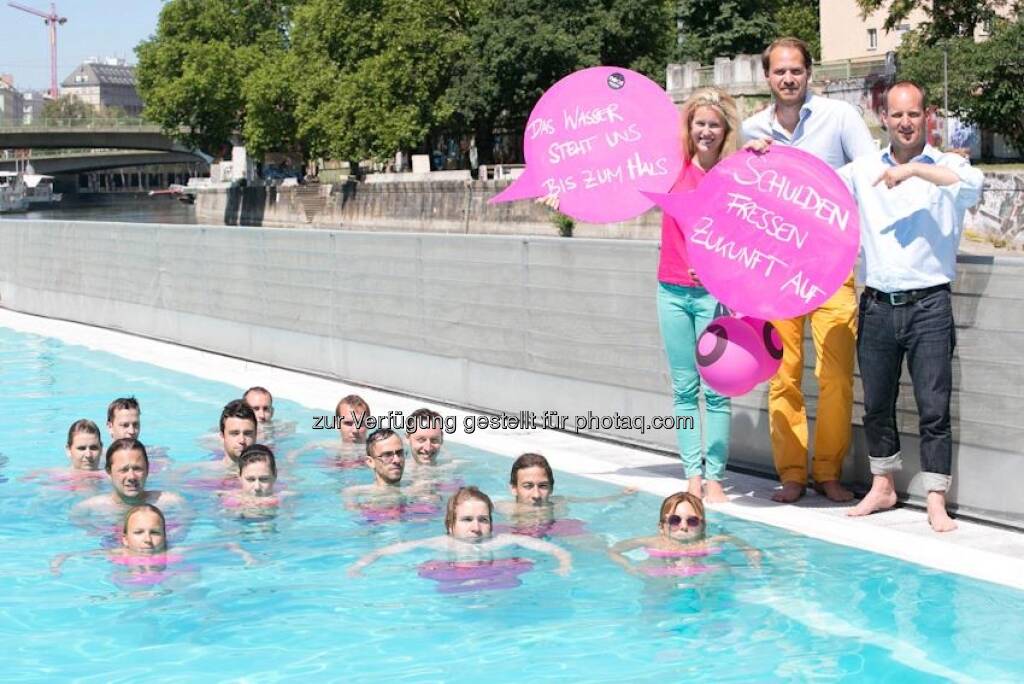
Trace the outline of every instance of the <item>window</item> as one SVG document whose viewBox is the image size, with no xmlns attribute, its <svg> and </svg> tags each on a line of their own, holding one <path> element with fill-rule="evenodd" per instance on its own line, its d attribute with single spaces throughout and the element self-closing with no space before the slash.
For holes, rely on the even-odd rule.
<svg viewBox="0 0 1024 684">
<path fill-rule="evenodd" d="M 896 27 L 896 31 L 897 35 L 901 35 L 911 30 L 910 24 L 906 24 L 901 24 Z"/>
<path fill-rule="evenodd" d="M 876 50 L 878 46 L 878 40 L 877 29 L 872 28 L 867 30 L 868 46 L 867 50 Z"/>
</svg>

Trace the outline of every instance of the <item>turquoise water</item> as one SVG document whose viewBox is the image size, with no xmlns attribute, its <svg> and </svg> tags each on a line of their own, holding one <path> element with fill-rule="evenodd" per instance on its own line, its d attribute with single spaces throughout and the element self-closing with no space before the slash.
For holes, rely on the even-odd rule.
<svg viewBox="0 0 1024 684">
<path fill-rule="evenodd" d="M 493 682 L 522 680 L 669 681 L 862 680 L 904 682 L 943 680 L 1024 681 L 1024 593 L 710 513 L 710 531 L 736 535 L 765 552 L 761 568 L 750 567 L 742 553 L 730 549 L 713 560 L 723 568 L 676 584 L 638 578 L 610 563 L 597 546 L 654 531 L 659 500 L 647 494 L 612 503 L 571 505 L 571 517 L 588 521 L 591 537 L 560 540 L 574 553 L 574 571 L 566 579 L 555 574 L 552 560 L 527 553 L 536 563 L 517 588 L 445 595 L 415 571 L 429 552 L 380 560 L 360 578 L 349 578 L 344 569 L 363 553 L 388 543 L 442 533 L 441 521 L 373 524 L 341 505 L 342 487 L 371 481 L 367 470 L 337 470 L 314 452 L 280 475 L 299 496 L 271 520 L 242 520 L 220 508 L 210 491 L 183 488 L 176 470 L 211 457 L 196 440 L 214 428 L 222 406 L 239 393 L 231 387 L 41 337 L 0 330 L 0 641 L 0 677 L 4 682 L 65 680 L 100 681 L 443 681 L 466 677 Z M 173 466 L 152 476 L 147 487 L 177 490 L 188 499 L 194 519 L 171 537 L 180 545 L 234 541 L 256 556 L 252 567 L 220 547 L 194 551 L 173 579 L 144 590 L 118 581 L 122 570 L 99 555 L 71 558 L 57 578 L 47 568 L 57 553 L 100 549 L 104 532 L 70 523 L 69 508 L 85 494 L 54 487 L 53 481 L 21 481 L 35 469 L 65 466 L 63 447 L 67 426 L 83 416 L 102 424 L 109 399 L 132 393 L 141 400 L 143 442 L 167 447 Z M 510 459 L 449 443 L 447 456 L 465 460 L 458 477 L 504 497 Z M 277 446 L 279 454 L 325 435 L 311 428 L 318 411 L 278 399 L 275 418 L 298 423 L 298 434 Z M 563 495 L 597 496 L 614 492 L 611 486 L 558 473 L 556 490 Z"/>
</svg>

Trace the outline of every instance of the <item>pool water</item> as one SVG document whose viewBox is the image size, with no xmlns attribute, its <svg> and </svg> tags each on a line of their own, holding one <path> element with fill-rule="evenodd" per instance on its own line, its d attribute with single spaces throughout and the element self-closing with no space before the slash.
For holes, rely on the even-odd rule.
<svg viewBox="0 0 1024 684">
<path fill-rule="evenodd" d="M 880 680 L 904 682 L 942 680 L 1024 681 L 1024 593 L 711 513 L 709 533 L 729 533 L 764 551 L 760 568 L 731 546 L 712 560 L 719 570 L 671 582 L 626 574 L 600 550 L 615 540 L 654 533 L 660 499 L 644 494 L 608 503 L 571 504 L 571 517 L 586 521 L 587 535 L 552 539 L 573 552 L 574 570 L 567 578 L 556 575 L 553 559 L 530 552 L 514 553 L 534 562 L 513 588 L 446 593 L 417 569 L 434 555 L 425 551 L 381 560 L 353 579 L 345 568 L 368 551 L 389 543 L 443 533 L 443 522 L 427 513 L 408 521 L 371 521 L 342 505 L 342 488 L 372 481 L 367 469 L 333 469 L 321 453 L 308 454 L 280 473 L 289 488 L 300 493 L 271 518 L 243 519 L 221 507 L 211 490 L 183 488 L 182 466 L 211 459 L 197 440 L 215 429 L 221 407 L 240 393 L 236 388 L 41 337 L 0 329 L 0 632 L 2 681 L 175 681 L 220 680 L 444 681 L 464 677 L 496 682 L 523 680 L 650 681 Z M 235 541 L 257 559 L 251 567 L 223 547 L 192 551 L 170 579 L 147 586 L 125 583 L 125 569 L 98 555 L 71 557 L 58 578 L 47 569 L 55 554 L 100 549 L 110 534 L 69 521 L 70 507 L 85 495 L 46 481 L 22 481 L 36 469 L 66 466 L 63 445 L 71 421 L 86 416 L 104 428 L 106 404 L 115 396 L 136 395 L 142 406 L 142 442 L 167 447 L 172 465 L 151 477 L 147 487 L 177 490 L 188 499 L 192 519 L 171 535 L 178 546 Z M 506 497 L 510 459 L 448 442 L 445 456 L 464 460 L 456 476 L 498 497 Z M 277 444 L 278 456 L 326 434 L 311 428 L 319 411 L 277 399 L 275 419 L 297 422 L 297 433 Z M 557 494 L 594 498 L 615 492 L 613 486 L 558 473 Z"/>
</svg>

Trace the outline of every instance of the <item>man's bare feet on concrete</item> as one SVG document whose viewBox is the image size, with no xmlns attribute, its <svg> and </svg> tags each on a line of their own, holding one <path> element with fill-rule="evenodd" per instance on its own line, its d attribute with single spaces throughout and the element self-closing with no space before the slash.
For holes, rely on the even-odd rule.
<svg viewBox="0 0 1024 684">
<path fill-rule="evenodd" d="M 841 503 L 851 501 L 854 497 L 853 493 L 841 485 L 838 480 L 830 480 L 817 483 L 814 489 L 832 501 Z"/>
<path fill-rule="evenodd" d="M 694 476 L 689 478 L 688 479 L 688 484 L 687 491 L 691 494 L 700 498 L 703 498 L 703 478 L 700 476 Z"/>
<path fill-rule="evenodd" d="M 706 502 L 714 504 L 727 502 L 728 498 L 725 493 L 720 481 L 710 480 L 706 480 Z"/>
<path fill-rule="evenodd" d="M 945 492 L 930 491 L 927 496 L 927 511 L 929 523 L 934 531 L 939 533 L 952 531 L 958 528 L 957 523 L 950 518 L 946 510 Z"/>
<path fill-rule="evenodd" d="M 892 508 L 897 501 L 892 475 L 874 475 L 871 489 L 859 503 L 847 512 L 847 516 L 863 516 Z"/>
<path fill-rule="evenodd" d="M 790 481 L 782 483 L 782 488 L 771 496 L 772 501 L 783 503 L 793 503 L 799 500 L 805 494 L 805 485 L 795 482 Z"/>
</svg>

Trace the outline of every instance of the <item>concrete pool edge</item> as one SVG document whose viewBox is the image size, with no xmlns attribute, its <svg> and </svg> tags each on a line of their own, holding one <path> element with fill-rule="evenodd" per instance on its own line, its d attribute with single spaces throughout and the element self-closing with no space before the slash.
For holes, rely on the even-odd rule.
<svg viewBox="0 0 1024 684">
<path fill-rule="evenodd" d="M 368 400 L 376 416 L 391 410 L 408 412 L 425 405 L 458 418 L 460 430 L 450 438 L 454 441 L 510 457 L 528 450 L 544 453 L 557 470 L 623 486 L 632 486 L 661 497 L 685 487 L 685 480 L 662 473 L 667 470 L 681 471 L 677 461 L 651 451 L 551 430 L 489 430 L 466 433 L 461 428 L 469 411 L 383 391 L 168 343 L 102 328 L 15 312 L 0 308 L 0 325 L 19 332 L 41 335 L 239 387 L 264 384 L 276 395 L 331 414 L 338 397 L 355 391 Z M 862 519 L 847 519 L 843 513 L 844 507 L 827 504 L 821 498 L 810 494 L 799 506 L 772 504 L 767 497 L 776 484 L 766 479 L 730 472 L 727 482 L 733 494 L 730 503 L 714 507 L 715 511 L 750 521 L 767 524 L 826 541 L 883 554 L 920 565 L 1024 590 L 1024 534 L 960 520 L 961 530 L 941 537 L 929 531 L 922 512 L 900 509 Z M 651 520 L 638 523 L 643 530 L 654 527 Z"/>
</svg>

